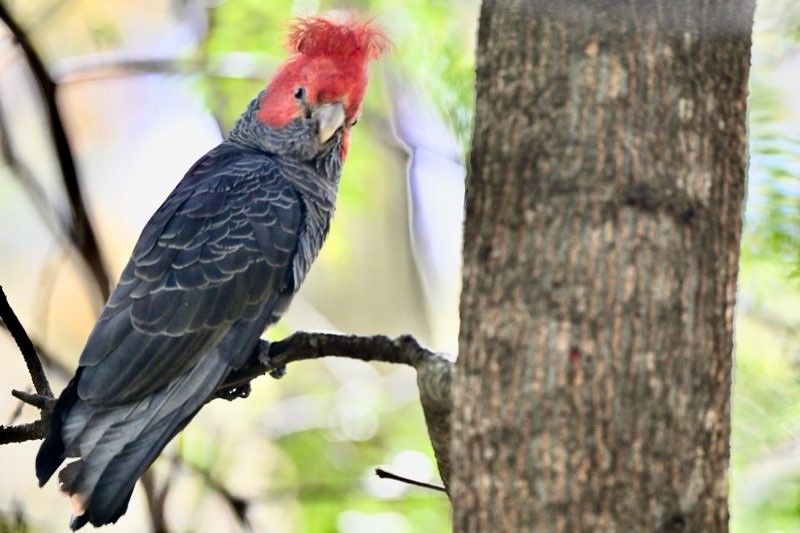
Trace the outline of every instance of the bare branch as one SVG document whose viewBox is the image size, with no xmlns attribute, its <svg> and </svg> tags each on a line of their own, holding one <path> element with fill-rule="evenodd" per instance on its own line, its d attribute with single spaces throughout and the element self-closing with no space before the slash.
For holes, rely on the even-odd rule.
<svg viewBox="0 0 800 533">
<path fill-rule="evenodd" d="M 37 353 L 31 341 L 10 305 L 3 290 L 0 285 L 0 318 L 14 339 L 24 359 L 37 394 L 35 395 L 18 391 L 11 391 L 15 397 L 40 409 L 40 419 L 32 423 L 8 426 L 0 426 L 0 445 L 10 443 L 41 439 L 45 437 L 49 429 L 50 419 L 55 402 L 53 394 Z"/>
<path fill-rule="evenodd" d="M 74 370 L 70 368 L 46 349 L 43 345 L 35 339 L 30 339 L 36 353 L 40 361 L 47 370 L 52 374 L 54 373 L 65 381 L 69 380 L 74 372 Z M 8 327 L 4 322 L 0 321 L 0 326 L 8 331 Z"/>
<path fill-rule="evenodd" d="M 33 383 L 35 389 L 38 394 L 46 397 L 53 398 L 53 394 L 37 354 L 29 337 L 11 307 L 1 286 L 0 287 L 0 317 L 15 341 L 24 359 Z"/>
<path fill-rule="evenodd" d="M 52 397 L 40 395 L 12 389 L 10 394 L 24 403 L 43 410 L 52 410 L 55 406 L 56 400 Z"/>
<path fill-rule="evenodd" d="M 428 432 L 435 453 L 440 474 L 445 486 L 449 486 L 450 465 L 449 440 L 451 423 L 452 399 L 451 389 L 454 370 L 454 357 L 434 352 L 422 346 L 410 335 L 391 338 L 383 335 L 367 336 L 298 332 L 279 342 L 260 341 L 246 365 L 231 374 L 217 390 L 217 396 L 229 399 L 247 396 L 251 379 L 266 373 L 280 373 L 285 365 L 291 362 L 330 356 L 346 357 L 366 361 L 375 361 L 410 365 L 417 370 L 417 383 Z"/>
<path fill-rule="evenodd" d="M 453 369 L 453 362 L 443 355 L 425 348 L 410 335 L 391 338 L 383 335 L 367 336 L 298 332 L 283 340 L 273 343 L 261 340 L 253 351 L 247 364 L 231 374 L 217 390 L 216 396 L 231 399 L 246 395 L 251 380 L 263 374 L 280 372 L 287 363 L 329 356 L 347 357 L 365 361 L 376 361 L 410 365 L 416 369 L 420 398 L 442 478 L 446 488 L 449 477 L 449 433 L 452 404 L 450 391 Z M 34 423 L 14 426 L 0 426 L 0 444 L 40 439 L 46 436 L 55 401 L 33 345 L 11 309 L 0 286 L 0 315 L 17 342 L 25 358 L 38 394 L 13 391 L 13 395 L 23 401 L 40 409 L 42 418 Z M 144 481 L 152 504 L 157 508 L 159 503 L 152 478 Z"/>
<path fill-rule="evenodd" d="M 12 443 L 19 443 L 34 440 L 39 440 L 45 438 L 48 433 L 50 424 L 49 415 L 47 419 L 42 418 L 36 421 L 31 423 L 8 426 L 0 425 L 0 445 Z"/>
<path fill-rule="evenodd" d="M 364 336 L 321 333 L 298 332 L 283 340 L 272 343 L 263 340 L 259 343 L 245 366 L 230 374 L 219 390 L 232 389 L 249 383 L 253 378 L 278 369 L 292 362 L 331 356 L 337 356 L 369 361 L 405 364 L 416 368 L 427 361 L 445 359 L 445 357 L 422 346 L 410 335 L 401 336 L 394 339 L 384 335 Z"/>
</svg>

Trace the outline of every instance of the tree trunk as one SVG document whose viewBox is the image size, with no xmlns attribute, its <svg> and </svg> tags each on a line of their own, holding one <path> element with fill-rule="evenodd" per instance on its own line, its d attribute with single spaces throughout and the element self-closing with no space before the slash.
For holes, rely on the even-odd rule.
<svg viewBox="0 0 800 533">
<path fill-rule="evenodd" d="M 568 2 L 488 0 L 482 6 L 478 40 L 476 113 L 467 190 L 460 345 L 454 389 L 451 490 L 455 531 L 726 531 L 728 522 L 727 494 L 733 321 L 746 169 L 746 103 L 754 0 L 653 0 Z"/>
</svg>

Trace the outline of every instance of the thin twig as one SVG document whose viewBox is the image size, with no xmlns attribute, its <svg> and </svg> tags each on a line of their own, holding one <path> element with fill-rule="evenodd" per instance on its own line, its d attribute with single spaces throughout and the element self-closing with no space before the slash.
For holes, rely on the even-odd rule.
<svg viewBox="0 0 800 533">
<path fill-rule="evenodd" d="M 446 492 L 445 487 L 438 485 L 418 481 L 408 478 L 391 473 L 380 468 L 375 468 L 375 474 L 380 478 L 390 479 L 402 482 L 408 484 L 442 492 Z"/>
<path fill-rule="evenodd" d="M 42 410 L 54 410 L 56 399 L 50 396 L 45 396 L 41 395 L 18 390 L 12 389 L 11 395 L 18 399 L 25 404 L 27 404 Z"/>
</svg>

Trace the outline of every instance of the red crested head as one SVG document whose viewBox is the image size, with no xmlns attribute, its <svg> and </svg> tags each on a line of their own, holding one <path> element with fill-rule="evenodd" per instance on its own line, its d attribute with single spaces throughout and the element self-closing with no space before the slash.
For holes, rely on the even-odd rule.
<svg viewBox="0 0 800 533">
<path fill-rule="evenodd" d="M 341 104 L 344 113 L 343 157 L 346 152 L 350 126 L 357 120 L 368 81 L 367 68 L 369 61 L 378 58 L 390 48 L 390 41 L 383 32 L 369 21 L 363 21 L 352 15 L 342 21 L 319 17 L 299 18 L 291 25 L 287 41 L 290 51 L 294 53 L 278 70 L 269 84 L 261 102 L 258 120 L 274 128 L 280 128 L 299 118 L 310 118 L 314 110 L 330 104 Z"/>
</svg>

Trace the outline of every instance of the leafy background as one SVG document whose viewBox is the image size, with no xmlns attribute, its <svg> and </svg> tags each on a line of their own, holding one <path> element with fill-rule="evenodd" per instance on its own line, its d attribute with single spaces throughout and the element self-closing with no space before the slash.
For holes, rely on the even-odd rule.
<svg viewBox="0 0 800 533">
<path fill-rule="evenodd" d="M 284 57 L 285 23 L 293 16 L 334 9 L 354 9 L 376 15 L 396 44 L 391 56 L 372 66 L 372 81 L 344 175 L 337 217 L 322 254 L 289 313 L 268 335 L 276 339 L 298 329 L 393 334 L 409 332 L 438 349 L 455 352 L 457 336 L 458 236 L 464 154 L 469 142 L 478 0 L 397 1 L 181 0 L 17 0 L 6 3 L 30 36 L 59 85 L 59 101 L 79 163 L 85 193 L 111 276 L 116 279 L 143 224 L 194 160 L 216 143 Z M 248 400 L 212 402 L 155 463 L 157 485 L 168 484 L 164 515 L 170 528 L 187 531 L 420 531 L 446 531 L 450 528 L 448 504 L 442 495 L 374 477 L 376 465 L 427 482 L 437 478 L 410 369 L 330 359 L 292 364 L 283 380 L 258 379 Z M 731 526 L 734 531 L 800 531 L 800 379 L 798 266 L 800 262 L 800 101 L 794 95 L 800 83 L 800 6 L 790 0 L 759 1 L 755 31 L 750 108 L 751 162 L 737 321 L 731 486 Z M 101 303 L 98 293 L 57 226 L 67 209 L 37 89 L 9 33 L 0 30 L 0 135 L 15 155 L 0 162 L 0 281 L 28 331 L 54 356 L 47 370 L 59 391 L 73 367 Z M 0 447 L 0 531 L 63 531 L 69 512 L 53 483 L 39 490 L 32 469 L 37 442 Z M 21 407 L 4 391 L 28 385 L 22 360 L 7 335 L 0 335 L 0 423 L 33 419 L 36 413 Z M 140 486 L 117 530 L 138 532 L 150 526 L 147 508 Z M 31 196 L 31 182 L 39 184 L 45 199 Z"/>
</svg>

